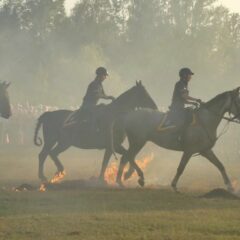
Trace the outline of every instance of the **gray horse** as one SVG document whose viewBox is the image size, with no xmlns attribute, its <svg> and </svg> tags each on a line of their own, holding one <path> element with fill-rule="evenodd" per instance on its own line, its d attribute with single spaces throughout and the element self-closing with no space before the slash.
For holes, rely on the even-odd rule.
<svg viewBox="0 0 240 240">
<path fill-rule="evenodd" d="M 10 84 L 11 83 L 2 82 L 4 83 L 0 83 L 0 111 L 1 117 L 2 117 L 6 119 L 7 119 L 12 115 L 11 110 L 10 102 L 9 97 L 8 91 L 7 90 Z"/>
<path fill-rule="evenodd" d="M 240 117 L 240 98 L 239 87 L 237 89 L 220 94 L 208 102 L 204 104 L 198 109 L 194 113 L 195 124 L 189 126 L 185 133 L 181 142 L 179 140 L 175 132 L 170 129 L 165 131 L 158 127 L 164 119 L 165 113 L 149 110 L 138 110 L 130 113 L 126 116 L 125 123 L 125 129 L 129 143 L 129 148 L 126 154 L 123 155 L 121 161 L 117 177 L 117 183 L 122 186 L 122 182 L 121 180 L 125 164 L 128 162 L 134 167 L 138 174 L 139 178 L 138 182 L 142 187 L 144 184 L 144 176 L 142 171 L 135 162 L 135 157 L 148 140 L 160 146 L 171 150 L 182 151 L 183 153 L 177 172 L 172 182 L 171 186 L 177 191 L 177 183 L 191 157 L 195 154 L 200 154 L 209 160 L 212 164 L 216 166 L 221 173 L 228 190 L 232 190 L 232 186 L 224 167 L 212 150 L 217 140 L 217 129 L 221 121 L 224 117 L 225 113 L 233 114 L 235 117 L 227 119 L 230 121 Z M 128 179 L 134 171 L 132 167 L 129 171 L 125 173 L 124 180 Z"/>
<path fill-rule="evenodd" d="M 42 125 L 43 131 L 44 145 L 39 155 L 39 178 L 43 181 L 47 180 L 43 172 L 44 163 L 48 155 L 49 155 L 54 162 L 57 168 L 57 174 L 63 172 L 64 168 L 59 159 L 58 155 L 66 150 L 71 146 L 83 149 L 105 149 L 105 153 L 99 178 L 104 183 L 104 174 L 108 163 L 114 149 L 119 154 L 123 154 L 127 151 L 122 145 L 125 138 L 125 134 L 123 128 L 123 116 L 136 108 L 145 107 L 153 109 L 157 109 L 158 108 L 141 82 L 137 82 L 136 85 L 121 95 L 111 103 L 100 110 L 96 121 L 101 127 L 97 130 L 91 126 L 93 124 L 86 121 L 69 128 L 67 127 L 63 127 L 64 122 L 74 111 L 65 110 L 61 110 L 50 112 L 46 112 L 39 117 L 35 132 L 34 141 L 35 145 L 40 146 L 42 145 L 42 140 L 38 136 L 39 129 Z"/>
</svg>

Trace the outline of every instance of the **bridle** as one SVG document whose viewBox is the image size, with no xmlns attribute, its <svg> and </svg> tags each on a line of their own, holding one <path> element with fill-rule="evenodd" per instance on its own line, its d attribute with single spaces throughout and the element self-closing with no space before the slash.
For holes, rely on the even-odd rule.
<svg viewBox="0 0 240 240">
<path fill-rule="evenodd" d="M 227 112 L 229 116 L 229 117 L 224 116 L 221 118 L 228 121 L 228 123 L 231 122 L 235 123 L 240 124 L 240 120 L 237 118 L 240 118 L 240 104 L 237 103 L 236 99 L 232 94 L 231 97 L 231 104 Z M 231 110 L 234 106 L 236 108 L 238 113 L 235 115 L 231 117 L 232 113 L 231 114 Z M 209 111 L 209 108 L 208 111 L 217 116 L 220 116 L 220 114 L 213 111 Z M 202 107 L 204 107 L 204 103 L 198 108 L 199 110 Z"/>
<path fill-rule="evenodd" d="M 240 120 L 238 119 L 240 116 L 240 104 L 238 104 L 238 102 L 236 100 L 235 96 L 231 96 L 231 105 L 228 112 L 229 116 L 231 116 L 231 110 L 234 106 L 236 110 L 237 108 L 237 111 L 238 113 L 232 117 L 225 117 L 223 118 L 229 122 L 239 123 L 240 125 Z"/>
<path fill-rule="evenodd" d="M 240 124 L 240 121 L 238 119 L 240 116 L 240 105 L 237 103 L 236 98 L 232 93 L 231 96 L 231 104 L 228 110 L 229 117 L 222 116 L 221 115 L 222 119 L 227 120 L 227 122 L 222 133 L 220 133 L 218 137 L 214 140 L 210 137 L 210 135 L 208 131 L 201 120 L 199 119 L 202 126 L 207 133 L 208 136 L 211 141 L 214 142 L 220 138 L 226 131 L 225 129 L 226 129 L 230 122 L 232 122 Z M 238 113 L 232 117 L 231 116 L 231 110 L 234 106 L 236 108 Z M 216 116 L 220 116 L 220 114 L 213 111 L 209 111 L 209 108 L 208 111 L 212 114 Z M 201 104 L 203 105 L 198 108 L 204 107 L 204 104 Z"/>
</svg>

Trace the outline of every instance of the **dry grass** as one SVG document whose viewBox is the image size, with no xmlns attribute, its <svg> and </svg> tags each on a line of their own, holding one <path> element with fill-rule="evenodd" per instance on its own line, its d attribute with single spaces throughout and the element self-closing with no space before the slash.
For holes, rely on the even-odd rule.
<svg viewBox="0 0 240 240">
<path fill-rule="evenodd" d="M 43 193 L 35 191 L 31 192 L 14 192 L 4 190 L 0 191 L 0 239 L 13 240 L 33 240 L 55 240 L 78 239 L 85 240 L 132 240 L 137 239 L 170 240 L 227 239 L 231 240 L 240 239 L 240 200 L 208 199 L 198 198 L 206 189 L 222 185 L 222 180 L 214 168 L 208 172 L 205 171 L 208 167 L 206 162 L 206 168 L 189 169 L 180 184 L 184 194 L 176 194 L 168 189 L 121 189 L 85 188 L 73 190 L 49 191 Z M 26 181 L 30 183 L 36 183 L 37 163 L 37 150 L 15 150 L 15 152 L 5 151 L 0 153 L 1 164 L 0 173 L 1 185 L 10 186 L 19 185 Z M 64 161 L 68 174 L 67 179 L 73 172 L 74 178 L 80 173 L 87 169 L 86 175 L 90 176 L 99 171 L 100 161 L 97 168 L 93 170 L 94 160 L 83 163 L 76 160 L 78 155 L 74 155 L 71 162 Z M 172 161 L 168 168 L 172 171 L 165 179 L 168 183 L 176 169 L 177 162 Z M 156 169 L 158 175 L 163 176 L 167 169 L 165 164 L 157 168 L 153 164 L 150 168 Z M 53 174 L 55 170 L 52 163 L 47 162 L 48 175 Z M 236 165 L 233 165 L 229 175 L 233 173 L 237 175 L 238 171 Z M 62 159 L 70 159 L 71 155 L 65 154 Z M 198 191 L 193 192 L 189 189 L 195 188 L 199 186 Z M 75 168 L 80 170 L 74 172 Z M 187 186 L 191 187 L 184 190 Z M 204 186 L 202 190 L 200 186 Z"/>
<path fill-rule="evenodd" d="M 112 189 L 83 189 L 76 191 L 58 191 L 41 193 L 39 192 L 22 192 L 18 193 L 5 191 L 0 193 L 0 239 L 52 239 L 102 239 L 106 240 L 121 239 L 219 239 L 240 239 L 240 231 L 239 227 L 240 215 L 240 201 L 236 200 L 223 200 L 219 199 L 213 200 L 199 199 L 196 194 L 176 194 L 168 190 L 146 189 L 130 189 L 126 190 Z"/>
</svg>

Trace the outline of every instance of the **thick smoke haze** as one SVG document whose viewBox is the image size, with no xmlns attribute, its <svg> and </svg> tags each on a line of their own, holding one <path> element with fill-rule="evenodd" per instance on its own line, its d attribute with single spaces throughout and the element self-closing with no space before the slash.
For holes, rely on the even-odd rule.
<svg viewBox="0 0 240 240">
<path fill-rule="evenodd" d="M 5 0 L 0 3 L 0 79 L 4 81 L 12 81 L 10 92 L 11 102 L 16 110 L 31 106 L 37 109 L 22 134 L 32 140 L 35 123 L 42 105 L 61 108 L 75 109 L 80 106 L 88 84 L 95 78 L 95 69 L 99 66 L 105 66 L 111 75 L 104 83 L 105 91 L 111 95 L 117 96 L 135 84 L 136 80 L 141 80 L 161 110 L 167 110 L 171 100 L 174 85 L 178 78 L 178 72 L 181 67 L 189 66 L 195 74 L 190 84 L 190 94 L 207 101 L 219 93 L 232 89 L 240 85 L 240 14 L 230 12 L 227 8 L 218 5 L 216 0 L 137 0 L 85 0 L 77 2 L 70 15 L 66 15 L 64 0 Z M 34 147 L 29 139 L 27 146 L 23 145 L 13 147 L 17 155 L 20 148 L 30 149 L 29 158 L 27 153 L 22 155 L 19 160 L 13 156 L 9 160 L 3 157 L 11 146 L 7 146 L 3 153 L 1 172 L 3 178 L 10 178 L 6 171 L 9 166 L 18 166 L 16 170 L 12 168 L 8 171 L 17 178 L 26 178 L 25 172 L 29 173 L 28 178 L 37 179 L 37 156 L 40 149 Z M 144 154 L 154 152 L 155 159 L 149 167 L 149 178 L 155 182 L 167 184 L 175 172 L 181 154 L 163 150 L 150 144 L 143 150 Z M 62 162 L 68 166 L 69 172 L 73 172 L 73 178 L 86 171 L 89 176 L 99 171 L 102 157 L 99 151 L 88 152 L 79 150 L 70 150 L 61 156 Z M 216 147 L 216 152 L 228 169 L 237 169 L 229 163 L 239 166 L 240 158 L 239 148 L 240 144 L 240 127 L 236 125 L 231 125 L 227 133 L 223 135 Z M 202 166 L 200 173 L 205 173 L 209 168 L 209 163 L 198 156 L 192 162 L 188 173 L 196 175 L 198 163 Z M 12 122 L 18 126 L 17 114 L 7 123 L 10 127 Z M 221 180 L 216 169 L 212 167 L 212 172 Z M 54 166 L 47 162 L 50 169 L 50 173 L 54 172 Z M 92 171 L 92 166 L 100 166 L 96 170 Z M 74 168 L 79 170 L 74 173 Z"/>
</svg>

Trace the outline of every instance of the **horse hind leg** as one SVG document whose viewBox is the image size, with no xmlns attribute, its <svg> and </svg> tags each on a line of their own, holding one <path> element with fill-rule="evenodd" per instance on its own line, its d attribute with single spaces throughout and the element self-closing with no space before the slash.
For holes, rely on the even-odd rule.
<svg viewBox="0 0 240 240">
<path fill-rule="evenodd" d="M 44 174 L 44 164 L 46 159 L 55 143 L 47 144 L 45 143 L 40 153 L 39 154 L 38 159 L 39 157 L 39 162 L 38 175 L 41 181 L 46 182 L 47 180 L 47 179 Z"/>
<path fill-rule="evenodd" d="M 58 157 L 59 154 L 63 152 L 69 148 L 70 147 L 65 145 L 65 146 L 61 144 L 57 144 L 57 146 L 53 149 L 51 150 L 49 154 L 51 158 L 55 164 L 57 168 L 57 173 L 63 172 L 64 170 L 64 168 L 60 161 Z"/>
<path fill-rule="evenodd" d="M 217 167 L 221 174 L 223 178 L 224 182 L 226 186 L 229 191 L 233 192 L 234 190 L 225 169 L 223 165 L 217 157 L 212 150 L 210 150 L 206 152 L 202 152 L 201 155 L 208 159 L 213 165 Z"/>
</svg>

